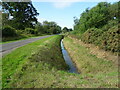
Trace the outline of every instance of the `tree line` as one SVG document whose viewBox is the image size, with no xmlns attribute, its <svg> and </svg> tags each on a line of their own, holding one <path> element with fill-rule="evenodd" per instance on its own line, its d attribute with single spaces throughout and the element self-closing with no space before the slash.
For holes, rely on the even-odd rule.
<svg viewBox="0 0 120 90">
<path fill-rule="evenodd" d="M 1 10 L 2 20 L 2 33 L 3 37 L 11 37 L 24 36 L 35 35 L 52 34 L 58 34 L 63 32 L 64 33 L 70 31 L 72 30 L 70 29 L 69 29 L 66 27 L 65 27 L 62 29 L 56 22 L 52 21 L 49 22 L 47 21 L 42 22 L 44 23 L 38 22 L 37 17 L 39 14 L 36 9 L 33 5 L 31 1 L 29 2 L 2 2 L 0 5 L 1 7 L 2 5 L 2 12 Z"/>
<path fill-rule="evenodd" d="M 97 5 L 90 9 L 91 8 L 87 8 L 81 15 L 79 19 L 76 17 L 74 17 L 74 31 L 71 33 L 74 34 L 79 38 L 86 43 L 90 43 L 94 44 L 107 51 L 110 51 L 115 53 L 120 51 L 120 49 L 118 45 L 119 39 L 119 15 L 120 15 L 119 13 L 120 9 L 119 4 L 120 6 L 120 2 L 116 2 L 112 4 L 107 2 L 101 2 L 97 4 Z"/>
<path fill-rule="evenodd" d="M 74 30 L 78 30 L 80 33 L 84 33 L 86 31 L 90 28 L 101 28 L 105 25 L 111 20 L 116 21 L 118 21 L 119 16 L 118 16 L 119 14 L 118 9 L 118 5 L 119 3 L 117 2 L 113 4 L 106 2 L 102 2 L 98 3 L 98 5 L 90 9 L 91 8 L 88 8 L 81 14 L 79 19 L 76 17 L 74 17 Z"/>
</svg>

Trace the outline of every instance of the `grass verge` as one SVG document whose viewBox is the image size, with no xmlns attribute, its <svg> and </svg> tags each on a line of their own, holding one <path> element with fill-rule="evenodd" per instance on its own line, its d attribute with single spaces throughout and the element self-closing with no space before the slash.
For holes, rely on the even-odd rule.
<svg viewBox="0 0 120 90">
<path fill-rule="evenodd" d="M 97 58 L 96 55 L 91 54 L 89 49 L 77 43 L 76 39 L 67 37 L 64 39 L 64 43 L 65 47 L 68 51 L 72 59 L 76 65 L 78 69 L 81 74 L 81 76 L 85 76 L 87 78 L 83 80 L 85 81 L 83 82 L 86 82 L 85 86 L 88 87 L 93 87 L 91 88 L 98 87 L 103 87 L 101 88 L 106 87 L 104 88 L 109 87 L 118 87 L 118 64 L 114 63 L 114 59 L 113 61 L 109 60 L 106 60 L 101 58 Z"/>
<path fill-rule="evenodd" d="M 65 70 L 67 66 L 66 65 L 63 58 L 62 59 L 62 54 L 60 50 L 60 46 L 59 44 L 62 37 L 62 36 L 57 35 L 59 36 L 54 36 L 40 40 L 37 41 L 29 44 L 22 47 L 18 48 L 11 53 L 6 56 L 2 59 L 3 63 L 3 77 L 2 84 L 3 82 L 3 87 L 24 87 L 24 85 L 31 87 L 27 84 L 33 84 L 31 83 L 29 81 L 29 78 L 31 81 L 34 77 L 35 80 L 35 76 L 37 78 L 39 77 L 35 75 L 41 74 L 40 73 L 41 69 L 44 72 L 46 69 L 49 73 L 49 71 L 48 69 L 52 68 L 53 70 L 56 69 Z M 27 82 L 29 82 L 29 83 L 25 84 L 25 82 Z M 22 81 L 23 83 L 18 83 Z M 24 77 L 28 76 L 27 77 L 27 78 Z M 33 76 L 30 75 L 32 74 Z M 23 79 L 20 78 L 25 78 Z M 18 85 L 13 85 L 16 84 Z M 54 51 L 53 49 L 54 47 Z"/>
<path fill-rule="evenodd" d="M 84 69 L 85 71 L 80 74 L 68 73 L 68 66 L 66 65 L 61 52 L 60 43 L 62 36 L 58 35 L 56 36 L 54 36 L 40 40 L 37 41 L 24 46 L 17 49 L 10 54 L 3 58 L 3 88 L 91 88 L 102 87 L 106 88 L 109 87 L 116 88 L 117 86 L 117 70 L 116 68 L 111 61 L 109 62 L 106 61 L 101 59 L 99 59 L 92 55 L 89 55 L 85 48 L 80 46 L 77 46 L 77 44 L 73 44 L 73 40 L 69 39 L 70 38 L 65 38 L 64 43 L 66 48 L 67 47 L 68 47 L 75 52 L 73 48 L 74 47 L 78 49 L 80 49 L 84 51 L 83 54 L 79 53 L 79 58 L 81 54 L 83 56 L 85 60 L 83 61 L 87 64 L 81 64 L 86 65 L 86 71 L 84 67 Z M 104 68 L 101 66 L 100 68 L 99 66 L 100 64 L 96 67 L 93 68 L 96 68 L 94 70 L 91 66 L 89 73 L 87 69 L 89 69 L 90 65 L 86 63 L 86 59 L 90 59 L 88 58 L 93 58 L 99 62 L 101 60 L 101 64 L 103 64 Z M 98 69 L 102 71 L 97 71 L 97 67 L 98 67 L 101 69 Z M 78 55 L 78 52 L 76 52 L 76 55 Z M 87 57 L 86 55 L 84 56 L 87 52 Z M 80 66 L 80 61 L 79 60 L 79 64 Z M 94 63 L 91 60 L 92 64 Z M 104 66 L 104 64 L 106 65 L 108 66 Z M 68 46 L 65 45 L 67 44 Z M 97 64 L 96 62 L 95 65 Z M 24 54 L 23 52 L 24 50 Z"/>
<path fill-rule="evenodd" d="M 31 38 L 36 38 L 41 36 L 45 36 L 45 34 L 43 35 L 38 36 L 34 35 L 24 36 L 12 37 L 2 37 L 2 41 L 0 41 L 0 44 L 8 43 L 17 41 L 22 40 L 28 39 Z"/>
</svg>

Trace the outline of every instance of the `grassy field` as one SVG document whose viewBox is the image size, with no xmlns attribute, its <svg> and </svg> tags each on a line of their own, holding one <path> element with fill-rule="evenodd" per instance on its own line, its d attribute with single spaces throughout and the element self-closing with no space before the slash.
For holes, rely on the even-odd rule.
<svg viewBox="0 0 120 90">
<path fill-rule="evenodd" d="M 78 69 L 81 74 L 81 76 L 84 76 L 85 77 L 84 82 L 86 82 L 85 85 L 87 87 L 109 87 L 113 88 L 114 87 L 118 87 L 118 65 L 119 64 L 113 63 L 117 61 L 112 60 L 106 60 L 101 58 L 97 58 L 96 55 L 91 54 L 89 49 L 79 44 L 76 40 L 76 39 L 71 38 L 67 37 L 64 39 L 64 43 L 65 47 L 68 51 L 72 59 L 76 65 Z"/>
<path fill-rule="evenodd" d="M 89 52 L 83 47 L 79 45 L 73 43 L 73 40 L 66 38 L 64 39 L 64 43 L 66 48 L 70 48 L 70 53 L 72 49 L 76 55 L 75 55 L 79 60 L 78 64 L 83 67 L 85 67 L 80 70 L 81 74 L 68 73 L 68 67 L 65 62 L 62 55 L 60 45 L 60 41 L 62 37 L 63 36 L 58 35 L 40 40 L 37 41 L 24 46 L 17 49 L 3 58 L 3 85 L 2 83 L 3 88 L 82 88 L 109 87 L 117 87 L 117 81 L 118 83 L 117 74 L 117 69 L 115 65 L 110 61 L 102 60 L 104 59 L 99 59 L 92 55 L 89 55 Z M 78 51 L 80 50 L 84 51 L 82 52 Z M 91 60 L 91 63 L 89 63 L 89 60 Z"/>
</svg>

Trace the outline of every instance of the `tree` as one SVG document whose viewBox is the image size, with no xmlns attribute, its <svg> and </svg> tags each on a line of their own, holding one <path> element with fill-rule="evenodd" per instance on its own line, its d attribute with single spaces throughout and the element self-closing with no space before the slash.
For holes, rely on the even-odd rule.
<svg viewBox="0 0 120 90">
<path fill-rule="evenodd" d="M 78 30 L 82 33 L 84 33 L 87 29 L 95 27 L 96 28 L 100 28 L 104 26 L 104 25 L 108 23 L 109 20 L 111 20 L 110 12 L 109 11 L 109 7 L 112 5 L 110 3 L 104 2 L 99 2 L 101 3 L 97 3 L 99 4 L 91 9 L 89 9 L 87 8 L 81 15 L 79 21 L 76 19 L 74 20 L 75 24 L 74 26 L 74 30 Z"/>
<path fill-rule="evenodd" d="M 73 31 L 71 27 L 69 30 L 70 31 L 68 32 Z"/>
<path fill-rule="evenodd" d="M 50 29 L 49 22 L 47 21 L 43 21 L 43 26 L 45 33 L 50 33 L 49 30 Z"/>
<path fill-rule="evenodd" d="M 61 32 L 61 27 L 59 25 L 58 26 L 56 22 L 50 21 L 52 22 L 44 21 L 43 20 L 43 24 L 37 23 L 40 24 L 35 27 L 40 29 L 39 30 L 38 32 L 49 34 L 57 34 Z"/>
<path fill-rule="evenodd" d="M 35 28 L 39 35 L 40 34 L 45 33 L 42 23 L 38 22 L 37 23 L 35 26 Z"/>
<path fill-rule="evenodd" d="M 2 3 L 3 9 L 6 13 L 7 11 L 9 15 L 10 16 L 14 17 L 12 18 L 12 22 L 15 24 L 12 24 L 14 28 L 19 29 L 25 29 L 27 27 L 33 28 L 35 23 L 37 23 L 37 19 L 36 16 L 38 15 L 37 11 L 32 4 L 31 0 L 30 2 L 4 2 Z"/>
<path fill-rule="evenodd" d="M 70 30 L 66 27 L 64 27 L 62 31 L 64 33 L 68 32 Z"/>
<path fill-rule="evenodd" d="M 2 23 L 2 11 L 0 11 L 0 26 Z"/>
<path fill-rule="evenodd" d="M 3 26 L 8 25 L 9 19 L 9 14 L 7 13 L 2 13 L 2 24 Z"/>
<path fill-rule="evenodd" d="M 2 24 L 2 12 L 0 10 L 0 36 L 1 36 Z"/>
<path fill-rule="evenodd" d="M 117 18 L 118 20 L 119 16 L 118 17 L 119 13 L 118 9 L 119 11 L 118 4 L 120 4 L 120 2 L 117 2 L 113 4 L 108 8 L 111 18 L 112 19 Z"/>
</svg>

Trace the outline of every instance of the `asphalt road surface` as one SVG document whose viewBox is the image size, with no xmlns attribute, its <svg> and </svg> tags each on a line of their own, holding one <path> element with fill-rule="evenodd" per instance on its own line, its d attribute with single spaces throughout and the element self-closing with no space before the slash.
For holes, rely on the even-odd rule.
<svg viewBox="0 0 120 90">
<path fill-rule="evenodd" d="M 49 35 L 47 36 L 41 36 L 36 38 L 32 38 L 24 40 L 17 41 L 9 43 L 1 44 L 2 48 L 0 48 L 0 56 L 3 56 L 9 53 L 13 50 L 17 48 L 27 44 L 35 41 L 38 40 L 52 36 L 54 35 Z"/>
</svg>

